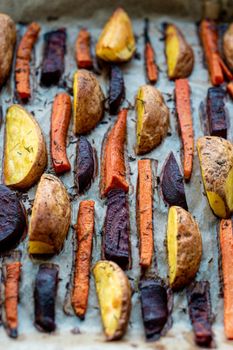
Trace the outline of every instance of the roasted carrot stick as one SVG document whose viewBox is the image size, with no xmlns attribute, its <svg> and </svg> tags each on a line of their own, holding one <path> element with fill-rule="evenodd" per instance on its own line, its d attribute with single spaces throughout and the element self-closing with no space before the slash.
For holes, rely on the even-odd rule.
<svg viewBox="0 0 233 350">
<path fill-rule="evenodd" d="M 101 192 L 102 196 L 106 196 L 110 190 L 118 188 L 122 189 L 126 192 L 128 192 L 129 186 L 126 180 L 126 170 L 124 156 L 124 145 L 126 136 L 126 132 L 127 122 L 126 124 L 127 116 L 127 109 L 123 109 L 119 112 L 117 121 L 112 129 L 107 136 L 106 143 L 104 148 L 104 152 L 102 165 L 102 169 Z"/>
<path fill-rule="evenodd" d="M 144 53 L 145 61 L 145 65 L 146 69 L 147 77 L 150 83 L 155 84 L 158 78 L 158 70 L 155 61 L 155 55 L 154 50 L 151 44 L 151 42 L 149 36 L 149 20 L 147 19 L 145 19 L 144 35 L 145 45 Z"/>
<path fill-rule="evenodd" d="M 233 246 L 233 232 L 232 219 L 222 219 L 220 223 L 220 243 L 222 259 L 223 280 L 224 284 L 224 320 L 225 334 L 228 339 L 233 339 L 233 279 L 232 268 Z"/>
<path fill-rule="evenodd" d="M 54 169 L 57 174 L 63 173 L 70 170 L 71 168 L 69 161 L 66 154 L 66 142 L 67 132 L 69 125 L 71 114 L 71 100 L 69 95 L 65 93 L 61 93 L 56 96 L 53 105 L 51 117 L 51 134 L 50 132 L 51 140 L 51 156 Z"/>
<path fill-rule="evenodd" d="M 139 224 L 140 250 L 140 265 L 144 268 L 150 267 L 152 259 L 154 247 L 153 234 L 153 225 L 152 208 L 153 204 L 152 200 L 153 196 L 152 177 L 151 159 L 143 159 L 138 161 L 138 168 L 137 207 L 137 213 Z"/>
<path fill-rule="evenodd" d="M 233 82 L 231 82 L 227 84 L 227 91 L 232 99 L 233 99 Z"/>
<path fill-rule="evenodd" d="M 187 79 L 179 79 L 175 81 L 175 88 L 176 108 L 180 127 L 183 146 L 184 158 L 183 162 L 184 174 L 184 179 L 189 180 L 191 176 L 194 152 L 194 137 L 192 121 L 192 116 L 190 102 L 190 91 L 189 84 Z"/>
<path fill-rule="evenodd" d="M 25 100 L 31 97 L 30 80 L 30 67 L 31 53 L 40 31 L 40 27 L 37 23 L 33 22 L 28 26 L 27 30 L 21 40 L 18 47 L 16 55 L 15 77 L 16 85 L 16 89 L 17 93 L 20 98 Z"/>
<path fill-rule="evenodd" d="M 5 303 L 6 323 L 8 332 L 10 337 L 15 338 L 17 337 L 18 317 L 18 302 L 19 288 L 19 284 L 21 268 L 21 263 L 19 262 L 14 262 L 6 264 L 6 270 L 5 293 Z"/>
<path fill-rule="evenodd" d="M 92 242 L 94 230 L 94 208 L 95 202 L 91 200 L 85 200 L 80 202 L 76 229 L 77 239 L 77 243 L 78 247 L 77 249 L 75 267 L 74 276 L 74 280 L 72 298 L 72 305 L 75 312 L 81 319 L 84 318 L 86 312 L 88 300 L 89 286 L 89 279 L 90 267 L 92 248 Z"/>
<path fill-rule="evenodd" d="M 90 39 L 91 41 L 90 33 L 84 28 L 82 29 L 81 29 L 78 35 L 76 42 L 76 60 L 78 68 L 91 69 L 93 66 L 90 49 Z"/>
</svg>

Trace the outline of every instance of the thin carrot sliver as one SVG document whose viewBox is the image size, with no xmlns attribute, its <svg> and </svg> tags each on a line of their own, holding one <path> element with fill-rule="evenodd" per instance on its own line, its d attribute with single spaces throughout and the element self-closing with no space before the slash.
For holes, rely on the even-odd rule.
<svg viewBox="0 0 233 350">
<path fill-rule="evenodd" d="M 90 267 L 92 248 L 92 242 L 94 231 L 94 208 L 95 202 L 91 200 L 86 200 L 81 202 L 80 203 L 76 228 L 77 240 L 77 248 L 75 265 L 74 278 L 73 290 L 72 295 L 72 305 L 77 316 L 81 318 L 85 316 L 86 311 L 88 302 L 89 284 Z"/>
<path fill-rule="evenodd" d="M 227 84 L 227 91 L 233 100 L 233 82 L 231 82 Z"/>
<path fill-rule="evenodd" d="M 93 64 L 90 49 L 90 43 L 91 37 L 90 39 L 90 34 L 85 28 L 81 29 L 78 35 L 76 42 L 76 60 L 78 68 L 89 69 L 93 68 Z"/>
<path fill-rule="evenodd" d="M 193 128 L 191 107 L 190 100 L 190 90 L 189 83 L 187 79 L 178 79 L 175 83 L 175 88 L 176 108 L 180 127 L 183 146 L 184 157 L 183 161 L 184 177 L 187 181 L 191 178 L 193 162 L 194 150 L 194 135 Z"/>
<path fill-rule="evenodd" d="M 137 197 L 138 205 L 138 214 L 137 212 L 139 223 L 140 251 L 140 264 L 143 268 L 147 268 L 151 265 L 153 254 L 154 249 L 153 232 L 153 219 L 152 215 L 153 201 L 152 203 L 153 196 L 152 173 L 151 160 L 147 159 L 143 159 L 138 161 L 138 199 Z"/>
<path fill-rule="evenodd" d="M 71 169 L 70 163 L 67 157 L 66 150 L 66 143 L 67 133 L 71 116 L 71 100 L 69 95 L 65 93 L 61 93 L 56 96 L 53 105 L 51 117 L 51 156 L 54 169 L 57 174 L 63 173 Z"/>
<path fill-rule="evenodd" d="M 155 61 L 155 56 L 154 51 L 150 43 L 148 41 L 145 46 L 145 56 L 146 66 L 147 76 L 150 83 L 156 83 L 156 82 L 158 78 L 158 70 Z"/>
</svg>

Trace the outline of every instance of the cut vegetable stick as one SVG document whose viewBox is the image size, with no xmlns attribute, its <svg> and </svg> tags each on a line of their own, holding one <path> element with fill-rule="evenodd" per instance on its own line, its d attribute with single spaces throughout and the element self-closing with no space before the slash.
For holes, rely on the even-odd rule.
<svg viewBox="0 0 233 350">
<path fill-rule="evenodd" d="M 116 65 L 111 65 L 110 72 L 110 79 L 109 100 L 109 113 L 112 114 L 117 114 L 120 105 L 125 96 L 125 88 L 123 75 L 121 69 Z"/>
<path fill-rule="evenodd" d="M 209 127 L 209 135 L 214 136 L 222 137 L 223 138 L 227 138 L 227 125 L 225 107 L 224 101 L 225 95 L 225 90 L 224 90 L 220 87 L 212 87 L 208 89 L 207 98 L 207 106 L 206 110 L 207 110 L 208 123 Z"/>
<path fill-rule="evenodd" d="M 21 266 L 22 266 L 20 262 L 12 262 L 6 264 L 6 268 L 5 289 L 5 304 L 6 324 L 8 332 L 10 337 L 15 338 L 18 336 L 18 308 L 19 286 L 19 282 L 20 278 Z"/>
<path fill-rule="evenodd" d="M 223 282 L 224 292 L 224 322 L 225 334 L 228 339 L 233 339 L 233 279 L 232 268 L 233 246 L 233 232 L 232 219 L 227 220 L 223 219 L 220 223 L 220 243 L 222 259 Z"/>
<path fill-rule="evenodd" d="M 122 189 L 126 192 L 128 192 L 129 186 L 126 179 L 126 171 L 124 155 L 124 145 L 126 136 L 126 132 L 127 122 L 126 124 L 127 116 L 127 109 L 122 109 L 119 113 L 117 121 L 107 136 L 106 143 L 104 146 L 104 150 L 102 166 L 101 187 L 101 195 L 106 196 L 110 190 L 115 189 Z"/>
<path fill-rule="evenodd" d="M 147 77 L 148 81 L 152 84 L 155 84 L 158 78 L 158 71 L 157 66 L 155 62 L 155 55 L 154 50 L 151 44 L 149 36 L 149 20 L 147 19 L 145 19 L 144 33 L 145 47 L 144 51 L 145 65 Z"/>
<path fill-rule="evenodd" d="M 152 216 L 153 200 L 152 202 L 153 196 L 152 175 L 151 160 L 149 159 L 138 160 L 138 173 L 137 196 L 137 213 L 139 224 L 140 250 L 140 264 L 143 268 L 147 268 L 151 265 L 153 254 L 154 249 L 153 232 L 153 214 Z"/>
<path fill-rule="evenodd" d="M 21 40 L 18 47 L 16 55 L 15 77 L 16 85 L 16 90 L 19 97 L 23 100 L 29 99 L 31 97 L 30 78 L 30 67 L 31 53 L 37 39 L 40 31 L 40 25 L 34 22 L 28 26 L 27 30 Z"/>
<path fill-rule="evenodd" d="M 91 39 L 90 34 L 84 27 L 83 29 L 81 29 L 77 37 L 76 44 L 75 43 L 76 53 L 76 60 L 78 68 L 88 69 L 92 69 L 93 65 L 90 49 L 90 43 Z"/>
<path fill-rule="evenodd" d="M 56 95 L 53 106 L 51 117 L 51 133 L 50 131 L 51 139 L 51 155 L 53 167 L 57 175 L 58 174 L 63 173 L 71 169 L 70 163 L 67 157 L 66 152 L 66 143 L 67 133 L 71 116 L 71 100 L 69 95 L 65 93 L 61 93 Z"/>
<path fill-rule="evenodd" d="M 227 84 L 227 91 L 232 99 L 233 99 L 233 82 L 231 82 Z"/>
<path fill-rule="evenodd" d="M 183 158 L 184 177 L 187 181 L 191 178 L 192 170 L 194 151 L 194 134 L 193 129 L 191 108 L 190 101 L 190 90 L 189 83 L 187 79 L 179 79 L 175 81 L 175 87 L 176 107 L 180 128 L 181 132 L 181 136 L 183 145 L 184 159 Z"/>
<path fill-rule="evenodd" d="M 86 200 L 80 202 L 76 228 L 77 240 L 77 249 L 75 265 L 74 280 L 72 296 L 72 305 L 76 315 L 82 319 L 84 318 L 86 311 L 88 302 L 89 284 L 90 265 L 91 261 L 92 246 L 92 242 L 94 231 L 94 208 L 95 202 L 91 200 Z"/>
</svg>

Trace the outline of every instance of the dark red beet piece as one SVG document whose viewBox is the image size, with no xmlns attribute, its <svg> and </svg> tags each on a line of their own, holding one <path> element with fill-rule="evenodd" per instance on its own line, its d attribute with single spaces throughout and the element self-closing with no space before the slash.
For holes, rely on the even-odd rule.
<svg viewBox="0 0 233 350">
<path fill-rule="evenodd" d="M 44 35 L 45 44 L 44 51 L 44 55 L 42 65 L 41 80 L 41 84 L 45 86 L 57 85 L 64 71 L 64 58 L 66 50 L 66 28 L 62 28 L 57 30 L 49 32 Z"/>
<path fill-rule="evenodd" d="M 179 206 L 186 210 L 188 210 L 185 193 L 184 186 L 183 177 L 181 174 L 179 167 L 172 151 L 165 162 L 165 163 L 162 174 L 161 187 L 164 199 L 165 202 L 169 204 L 169 206 L 173 206 L 174 205 Z"/>
<path fill-rule="evenodd" d="M 121 189 L 114 189 L 108 193 L 107 200 L 107 209 L 105 221 L 104 225 L 103 240 L 103 254 L 105 259 L 115 261 L 122 269 L 126 269 L 130 267 L 131 259 L 130 253 L 129 222 L 129 212 L 126 193 Z"/>
<path fill-rule="evenodd" d="M 209 282 L 202 281 L 200 282 L 193 282 L 187 290 L 188 305 L 189 309 L 189 313 L 195 335 L 195 340 L 197 345 L 206 347 L 210 347 L 213 339 L 213 336 L 211 328 L 211 305 L 209 287 Z"/>
<path fill-rule="evenodd" d="M 50 332 L 54 331 L 56 327 L 55 320 L 55 303 L 57 291 L 58 281 L 58 274 L 59 270 L 57 265 L 50 263 L 46 264 L 41 264 L 37 273 L 34 293 L 35 303 L 35 324 L 36 328 L 41 331 Z"/>
<path fill-rule="evenodd" d="M 227 138 L 227 127 L 226 114 L 224 100 L 226 94 L 224 90 L 220 87 L 212 87 L 208 89 L 207 100 L 207 114 L 209 129 L 209 134 L 212 136 L 218 136 L 223 138 Z"/>
<path fill-rule="evenodd" d="M 81 136 L 78 141 L 77 146 L 76 167 L 75 183 L 76 183 L 78 194 L 82 193 L 89 188 L 93 179 L 95 172 L 95 166 L 94 151 L 91 145 L 87 139 L 85 137 Z"/>
<path fill-rule="evenodd" d="M 118 110 L 121 103 L 124 99 L 125 95 L 125 88 L 123 76 L 121 69 L 117 66 L 115 65 L 111 65 L 110 72 L 110 81 L 109 102 L 109 112 L 114 115 L 118 113 Z"/>
</svg>

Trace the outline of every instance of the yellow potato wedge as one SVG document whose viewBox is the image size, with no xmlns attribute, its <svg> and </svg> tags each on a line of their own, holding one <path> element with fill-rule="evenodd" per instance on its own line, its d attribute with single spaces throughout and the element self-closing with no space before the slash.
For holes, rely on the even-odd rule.
<svg viewBox="0 0 233 350">
<path fill-rule="evenodd" d="M 111 261 L 102 260 L 97 262 L 94 267 L 93 270 L 97 294 L 99 302 L 103 326 L 107 340 L 111 340 L 120 339 L 126 331 L 131 309 L 131 288 L 127 277 L 121 268 L 115 263 Z"/>
<path fill-rule="evenodd" d="M 84 134 L 88 132 L 94 128 L 102 118 L 104 114 L 104 102 L 105 98 L 103 92 L 99 83 L 97 79 L 93 73 L 83 69 L 76 71 L 74 75 L 73 87 L 74 103 L 73 110 L 73 130 L 75 134 Z"/>
<path fill-rule="evenodd" d="M 163 139 L 166 135 L 168 130 L 169 124 L 169 110 L 165 103 L 162 95 L 159 90 L 152 86 L 148 85 L 144 85 L 139 88 L 136 100 L 137 126 L 137 137 L 136 154 L 143 154 L 150 151 L 160 144 Z"/>
<path fill-rule="evenodd" d="M 198 225 L 189 212 L 178 206 L 173 206 L 169 208 L 167 234 L 167 245 L 169 269 L 169 280 L 170 284 L 173 289 L 179 289 L 190 283 L 195 276 L 199 268 L 202 254 L 202 240 Z"/>
<path fill-rule="evenodd" d="M 175 25 L 171 24 L 167 24 L 165 31 L 165 51 L 166 55 L 168 72 L 168 76 L 171 80 L 175 79 L 188 77 L 191 73 L 193 68 L 194 62 L 194 56 L 193 51 L 190 45 L 186 41 L 183 35 L 179 29 Z"/>
<path fill-rule="evenodd" d="M 29 254 L 54 254 L 59 253 L 63 246 L 64 241 L 67 235 L 71 219 L 71 207 L 69 197 L 63 183 L 55 176 L 48 174 L 43 174 L 37 188 L 36 194 L 32 210 L 31 220 L 29 226 L 29 244 L 28 248 Z"/>
<path fill-rule="evenodd" d="M 209 203 L 215 215 L 222 218 L 229 218 L 233 212 L 233 147 L 232 143 L 222 138 L 213 136 L 206 136 L 198 139 L 197 143 L 197 147 L 203 182 Z"/>
<path fill-rule="evenodd" d="M 4 159 L 4 168 L 3 172 L 4 176 L 4 183 L 8 186 L 19 189 L 29 188 L 37 181 L 38 181 L 47 163 L 47 153 L 45 141 L 41 130 L 38 124 L 32 115 L 25 109 L 19 105 L 13 105 L 7 109 L 6 120 L 5 142 Z"/>
<path fill-rule="evenodd" d="M 228 65 L 231 70 L 233 70 L 233 23 L 232 23 L 224 34 L 223 39 L 223 48 L 224 56 Z"/>
<path fill-rule="evenodd" d="M 136 49 L 135 44 L 135 40 L 132 27 L 131 21 L 126 12 L 121 8 L 117 8 L 106 24 L 100 36 L 96 46 L 96 53 L 97 57 L 103 60 L 111 62 L 123 62 L 127 61 L 131 59 Z"/>
</svg>

